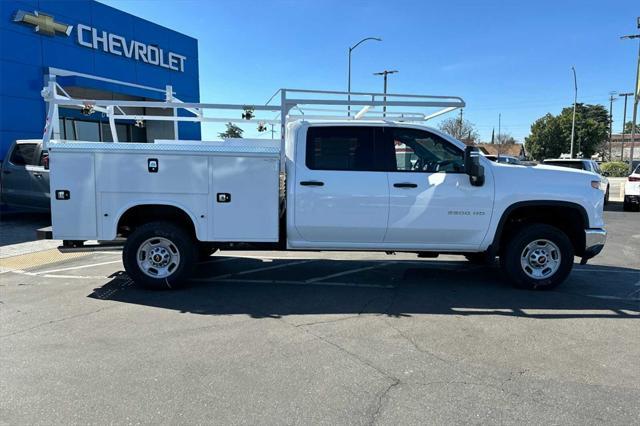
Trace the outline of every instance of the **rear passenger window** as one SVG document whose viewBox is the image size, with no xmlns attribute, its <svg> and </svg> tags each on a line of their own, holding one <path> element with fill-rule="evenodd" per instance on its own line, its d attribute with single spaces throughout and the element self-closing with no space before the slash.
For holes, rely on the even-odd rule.
<svg viewBox="0 0 640 426">
<path fill-rule="evenodd" d="M 329 126 L 331 127 L 310 127 L 307 134 L 306 149 L 306 164 L 309 169 L 316 170 L 370 171 L 378 169 L 375 164 L 374 145 L 374 127 L 368 127 Z"/>
<path fill-rule="evenodd" d="M 36 165 L 35 153 L 37 145 L 35 144 L 17 144 L 10 158 L 10 162 L 15 165 Z"/>
</svg>

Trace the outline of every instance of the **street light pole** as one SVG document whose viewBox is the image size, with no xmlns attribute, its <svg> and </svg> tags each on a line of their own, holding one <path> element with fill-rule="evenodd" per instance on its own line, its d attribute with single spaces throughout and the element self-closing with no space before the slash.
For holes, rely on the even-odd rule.
<svg viewBox="0 0 640 426">
<path fill-rule="evenodd" d="M 352 51 L 356 48 L 362 43 L 369 40 L 382 41 L 382 38 L 372 37 L 364 38 L 355 44 L 355 45 L 348 48 L 348 116 L 350 116 L 351 108 L 350 102 L 351 98 L 351 59 Z"/>
<path fill-rule="evenodd" d="M 615 100 L 616 91 L 612 91 L 611 93 L 610 91 L 610 102 L 609 119 L 610 123 L 609 130 L 609 150 L 608 161 L 612 161 L 612 125 L 613 121 L 612 110 L 612 105 Z"/>
<path fill-rule="evenodd" d="M 573 117 L 572 122 L 571 139 L 570 154 L 570 158 L 574 159 L 574 148 L 575 126 L 576 111 L 577 97 L 577 79 L 576 74 L 575 67 L 572 66 L 572 69 L 574 77 L 574 85 L 575 91 L 574 98 Z"/>
<path fill-rule="evenodd" d="M 630 169 L 634 168 L 633 167 L 633 163 L 635 140 L 637 117 L 638 103 L 640 100 L 640 44 L 639 42 L 636 76 L 636 82 L 634 92 L 634 103 L 632 123 L 631 144 L 629 163 Z M 640 34 L 633 35 L 629 35 L 621 37 L 621 39 L 640 39 Z M 640 30 L 640 16 L 637 19 L 637 26 Z M 623 147 L 624 150 L 624 144 Z"/>
<path fill-rule="evenodd" d="M 383 70 L 385 71 L 375 73 L 372 75 L 382 75 L 384 80 L 384 87 L 383 91 L 384 95 L 383 100 L 383 117 L 386 117 L 386 105 L 387 83 L 387 78 L 388 74 L 393 74 L 399 72 L 396 70 Z"/>
<path fill-rule="evenodd" d="M 622 145 L 620 157 L 620 160 L 623 161 L 624 148 L 625 136 L 625 128 L 627 115 L 627 99 L 628 97 L 633 95 L 633 93 L 622 93 L 624 94 L 619 94 L 620 97 L 624 97 L 623 121 L 622 132 Z"/>
</svg>

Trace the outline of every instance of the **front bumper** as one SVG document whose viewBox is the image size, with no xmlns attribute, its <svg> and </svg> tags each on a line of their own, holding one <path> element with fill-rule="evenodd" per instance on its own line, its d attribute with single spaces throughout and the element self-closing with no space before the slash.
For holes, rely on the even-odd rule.
<svg viewBox="0 0 640 426">
<path fill-rule="evenodd" d="M 582 259 L 581 264 L 585 264 L 588 259 L 592 258 L 600 253 L 604 247 L 606 240 L 607 233 L 605 229 L 596 228 L 598 229 L 585 229 L 585 250 Z"/>
</svg>

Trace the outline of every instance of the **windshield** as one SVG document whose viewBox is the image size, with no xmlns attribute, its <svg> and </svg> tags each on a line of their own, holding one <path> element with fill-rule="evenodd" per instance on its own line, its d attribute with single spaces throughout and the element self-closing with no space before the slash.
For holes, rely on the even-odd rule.
<svg viewBox="0 0 640 426">
<path fill-rule="evenodd" d="M 633 174 L 640 174 L 640 164 L 638 164 L 638 165 L 633 172 Z"/>
</svg>

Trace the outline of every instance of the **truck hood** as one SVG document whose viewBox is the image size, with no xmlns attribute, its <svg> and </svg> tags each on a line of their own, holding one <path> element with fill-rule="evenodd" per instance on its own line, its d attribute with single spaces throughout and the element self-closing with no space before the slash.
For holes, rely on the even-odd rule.
<svg viewBox="0 0 640 426">
<path fill-rule="evenodd" d="M 555 172 L 558 172 L 562 174 L 571 175 L 580 175 L 594 177 L 594 176 L 600 178 L 596 173 L 584 170 L 575 169 L 567 167 L 551 165 L 549 164 L 539 164 L 531 167 L 536 170 Z"/>
<path fill-rule="evenodd" d="M 532 178 L 536 176 L 542 179 L 558 177 L 557 178 L 561 179 L 600 180 L 600 176 L 593 172 L 545 164 L 540 164 L 533 166 L 514 165 L 491 162 L 492 166 L 498 175 L 531 176 Z"/>
</svg>

